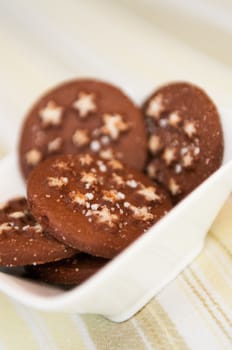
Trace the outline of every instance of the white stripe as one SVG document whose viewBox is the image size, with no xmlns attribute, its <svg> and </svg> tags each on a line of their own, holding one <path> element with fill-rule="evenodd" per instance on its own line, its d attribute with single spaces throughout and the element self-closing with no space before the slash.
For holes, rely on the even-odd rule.
<svg viewBox="0 0 232 350">
<path fill-rule="evenodd" d="M 97 350 L 97 349 L 93 341 L 85 324 L 81 317 L 82 316 L 76 315 L 71 315 L 70 317 L 73 321 L 79 330 L 82 337 L 84 343 L 86 347 L 90 350 Z"/>
<path fill-rule="evenodd" d="M 139 335 L 142 339 L 145 345 L 148 350 L 154 350 L 153 345 L 152 347 L 148 340 L 143 331 L 139 326 L 137 322 L 133 317 L 131 320 L 131 322 Z"/>
<path fill-rule="evenodd" d="M 184 339 L 189 348 L 194 349 L 202 349 L 219 350 L 219 343 L 217 343 L 218 339 L 213 334 L 209 328 L 207 327 L 203 317 L 198 313 L 195 305 L 192 300 L 186 294 L 183 289 L 183 284 L 179 285 L 177 281 L 175 281 L 168 285 L 156 298 L 167 313 L 172 321 L 175 325 L 179 333 Z"/>
<path fill-rule="evenodd" d="M 12 301 L 17 312 L 23 320 L 27 323 L 28 327 L 31 331 L 36 339 L 41 350 L 57 350 L 54 340 L 49 333 L 47 328 L 43 321 L 42 320 L 35 311 L 33 311 L 21 305 L 16 302 Z"/>
</svg>

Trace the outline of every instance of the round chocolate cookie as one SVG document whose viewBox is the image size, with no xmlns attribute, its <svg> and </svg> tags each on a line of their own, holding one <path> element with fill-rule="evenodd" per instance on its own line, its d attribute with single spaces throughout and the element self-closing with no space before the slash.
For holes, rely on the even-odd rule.
<svg viewBox="0 0 232 350">
<path fill-rule="evenodd" d="M 28 264 L 39 264 L 66 258 L 75 255 L 76 251 L 71 248 L 67 248 L 66 246 L 44 232 L 39 224 L 35 220 L 29 211 L 26 199 L 22 198 L 18 198 L 12 200 L 1 206 L 0 213 L 0 266 L 6 266 L 10 267 L 17 266 L 22 266 Z"/>
<path fill-rule="evenodd" d="M 214 104 L 204 91 L 193 85 L 186 83 L 172 83 L 159 89 L 149 97 L 142 107 L 147 127 L 148 138 L 149 160 L 147 166 L 147 172 L 150 178 L 154 179 L 163 185 L 171 193 L 174 203 L 182 199 L 207 178 L 211 174 L 220 167 L 223 155 L 223 135 L 218 112 Z"/>
<path fill-rule="evenodd" d="M 32 171 L 28 180 L 28 197 L 31 209 L 37 220 L 45 227 L 59 240 L 83 252 L 106 258 L 110 258 L 116 255 L 168 212 L 171 208 L 170 200 L 166 192 L 144 175 L 134 170 L 127 169 L 117 160 L 102 160 L 87 154 L 82 155 L 65 155 L 47 159 Z"/>
<path fill-rule="evenodd" d="M 36 278 L 45 282 L 58 285 L 71 286 L 79 285 L 90 277 L 104 266 L 108 261 L 108 260 L 101 258 L 93 257 L 89 255 L 85 254 L 77 254 L 74 258 L 70 258 L 55 262 L 41 265 L 33 266 L 27 266 L 26 270 L 32 278 Z"/>
<path fill-rule="evenodd" d="M 42 97 L 33 107 L 26 118 L 21 135 L 19 148 L 20 166 L 26 179 L 31 170 L 43 160 L 55 154 L 74 154 L 86 152 L 91 152 L 105 159 L 109 159 L 116 158 L 123 161 L 131 167 L 141 171 L 144 167 L 146 159 L 146 135 L 144 123 L 140 110 L 135 105 L 122 91 L 110 84 L 93 80 L 78 80 L 65 83 L 55 88 Z"/>
</svg>

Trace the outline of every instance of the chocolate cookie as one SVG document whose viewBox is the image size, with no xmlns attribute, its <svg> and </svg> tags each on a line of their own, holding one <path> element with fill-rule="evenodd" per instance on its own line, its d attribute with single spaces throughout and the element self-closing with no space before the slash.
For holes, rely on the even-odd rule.
<svg viewBox="0 0 232 350">
<path fill-rule="evenodd" d="M 33 107 L 26 118 L 21 135 L 19 149 L 20 164 L 23 174 L 27 178 L 31 170 L 43 160 L 55 154 L 74 154 L 86 152 L 90 152 L 96 154 L 105 159 L 109 159 L 116 158 L 122 160 L 131 167 L 140 170 L 144 168 L 146 157 L 146 137 L 145 128 L 140 110 L 134 104 L 122 91 L 110 84 L 93 80 L 78 80 L 65 83 L 55 88 L 42 97 Z"/>
<path fill-rule="evenodd" d="M 143 111 L 146 122 L 149 139 L 148 138 L 149 160 L 147 166 L 147 172 L 150 178 L 154 179 L 163 185 L 170 193 L 175 203 L 182 199 L 194 189 L 211 174 L 220 167 L 223 155 L 223 135 L 218 112 L 214 104 L 204 91 L 193 85 L 186 83 L 173 83 L 158 89 L 155 93 L 150 96 L 143 106 Z"/>
<path fill-rule="evenodd" d="M 35 220 L 29 211 L 26 199 L 22 198 L 18 198 L 10 201 L 7 203 L 1 206 L 0 213 L 0 266 L 22 266 L 28 264 L 38 264 L 57 260 L 72 256 L 76 253 L 72 248 L 68 248 L 57 240 L 43 232 L 42 228 Z"/>
<path fill-rule="evenodd" d="M 93 257 L 89 255 L 85 254 L 79 254 L 75 256 L 77 257 L 62 260 L 57 262 L 34 266 L 27 266 L 26 270 L 29 274 L 32 277 L 48 283 L 59 285 L 69 286 L 79 285 L 90 277 L 104 266 L 108 261 L 108 260 L 101 258 Z"/>
<path fill-rule="evenodd" d="M 134 170 L 127 169 L 117 160 L 102 160 L 87 154 L 82 155 L 65 155 L 47 159 L 32 171 L 28 180 L 28 198 L 33 213 L 38 221 L 45 227 L 59 240 L 83 252 L 106 258 L 110 258 L 116 255 L 162 217 L 171 207 L 169 197 L 163 190 L 144 175 Z"/>
</svg>

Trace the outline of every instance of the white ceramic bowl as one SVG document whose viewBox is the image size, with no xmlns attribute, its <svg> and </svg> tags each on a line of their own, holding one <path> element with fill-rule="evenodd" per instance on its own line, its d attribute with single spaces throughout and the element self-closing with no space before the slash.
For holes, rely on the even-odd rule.
<svg viewBox="0 0 232 350">
<path fill-rule="evenodd" d="M 204 246 L 204 241 L 207 233 L 218 212 L 229 195 L 232 189 L 232 111 L 226 110 L 221 110 L 221 115 L 225 139 L 225 149 L 223 166 L 161 220 L 146 233 L 118 256 L 104 268 L 83 284 L 69 291 L 65 291 L 52 287 L 27 280 L 17 276 L 0 272 L 0 290 L 23 304 L 39 309 L 49 311 L 61 311 L 73 313 L 95 313 L 103 315 L 109 319 L 117 322 L 121 322 L 131 317 L 167 284 L 172 280 L 194 259 Z M 25 188 L 18 169 L 16 155 L 9 155 L 0 164 L 0 203 L 12 197 L 25 194 Z"/>
</svg>

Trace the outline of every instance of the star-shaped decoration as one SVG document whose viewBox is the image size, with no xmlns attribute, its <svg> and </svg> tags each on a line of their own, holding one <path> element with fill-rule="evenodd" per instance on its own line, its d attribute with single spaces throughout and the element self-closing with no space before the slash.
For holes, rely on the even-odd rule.
<svg viewBox="0 0 232 350">
<path fill-rule="evenodd" d="M 12 224 L 10 223 L 2 223 L 0 226 L 0 233 L 1 235 L 4 231 L 8 231 L 12 229 Z"/>
<path fill-rule="evenodd" d="M 90 186 L 96 184 L 97 184 L 98 181 L 96 175 L 94 173 L 90 172 L 82 172 L 81 174 L 82 178 L 81 176 L 81 182 L 83 182 L 89 184 Z"/>
<path fill-rule="evenodd" d="M 168 121 L 169 125 L 174 126 L 172 127 L 177 127 L 180 123 L 181 122 L 181 118 L 179 114 L 177 113 L 179 112 L 172 112 L 169 116 Z"/>
<path fill-rule="evenodd" d="M 119 218 L 118 217 L 116 214 L 112 214 L 109 209 L 105 206 L 100 210 L 95 211 L 94 210 L 93 215 L 96 215 L 98 219 L 96 220 L 100 223 L 107 223 L 110 227 L 114 226 L 115 222 L 117 222 Z"/>
<path fill-rule="evenodd" d="M 196 128 L 194 122 L 188 121 L 186 123 L 185 121 L 184 127 L 184 131 L 189 138 L 192 138 L 196 133 Z"/>
<path fill-rule="evenodd" d="M 80 156 L 80 157 L 79 159 L 82 166 L 86 165 L 90 165 L 93 161 L 93 158 L 88 154 L 87 154 Z"/>
<path fill-rule="evenodd" d="M 42 124 L 44 127 L 52 125 L 52 126 L 56 126 L 60 125 L 62 117 L 63 109 L 64 108 L 59 106 L 53 101 L 49 101 L 45 107 L 39 111 L 39 115 L 42 121 Z"/>
<path fill-rule="evenodd" d="M 95 112 L 97 108 L 95 101 L 95 95 L 92 93 L 90 93 L 80 92 L 76 101 L 74 101 L 73 106 L 76 110 L 78 110 L 80 117 L 83 118 L 87 117 L 91 112 Z"/>
<path fill-rule="evenodd" d="M 160 115 L 164 109 L 163 100 L 161 95 L 156 95 L 158 96 L 153 97 L 150 101 L 146 110 L 146 113 L 147 115 L 156 119 L 159 119 Z"/>
<path fill-rule="evenodd" d="M 49 187 L 55 187 L 60 188 L 67 185 L 68 183 L 68 178 L 66 177 L 62 177 L 62 176 L 60 177 L 48 177 L 47 179 Z"/>
<path fill-rule="evenodd" d="M 150 186 L 149 187 L 145 187 L 141 189 L 138 191 L 136 192 L 141 195 L 148 201 L 158 201 L 160 200 L 160 196 L 158 195 L 157 194 L 154 187 Z"/>
<path fill-rule="evenodd" d="M 42 153 L 36 149 L 32 148 L 34 149 L 32 149 L 26 153 L 25 157 L 26 159 L 27 164 L 31 166 L 35 166 L 41 161 L 42 157 Z"/>
<path fill-rule="evenodd" d="M 60 137 L 58 137 L 48 143 L 48 152 L 51 153 L 59 151 L 61 147 L 62 143 L 62 138 Z"/>
<path fill-rule="evenodd" d="M 82 147 L 88 144 L 90 140 L 88 133 L 89 135 L 89 133 L 87 129 L 77 129 L 73 135 L 72 140 L 74 145 L 78 147 Z"/>
<path fill-rule="evenodd" d="M 192 156 L 189 152 L 187 153 L 186 154 L 182 156 L 182 163 L 183 167 L 188 168 L 192 166 L 193 164 L 193 158 Z"/>
<path fill-rule="evenodd" d="M 114 140 L 118 139 L 119 136 L 121 132 L 124 132 L 128 130 L 128 125 L 125 121 L 124 123 L 122 116 L 119 114 L 104 114 L 103 116 L 103 120 L 104 124 L 101 130 L 102 133 L 108 135 Z"/>
<path fill-rule="evenodd" d="M 181 191 L 179 186 L 176 181 L 172 178 L 171 178 L 169 182 L 169 189 L 172 195 L 174 196 L 180 193 Z"/>
<path fill-rule="evenodd" d="M 149 139 L 148 143 L 148 147 L 149 149 L 152 153 L 154 155 L 161 150 L 162 147 L 160 137 L 157 135 L 152 135 Z"/>
<path fill-rule="evenodd" d="M 155 179 L 157 175 L 157 166 L 156 168 L 155 164 L 151 163 L 147 166 L 147 172 L 149 177 L 153 179 Z"/>
<path fill-rule="evenodd" d="M 144 221 L 151 220 L 154 218 L 153 214 L 149 212 L 148 208 L 144 206 L 145 207 L 138 207 L 131 205 L 130 204 L 129 208 L 133 213 L 134 218 L 140 220 Z"/>
<path fill-rule="evenodd" d="M 84 194 L 78 191 L 73 191 L 69 193 L 69 197 L 71 198 L 72 202 L 80 205 L 85 205 L 86 203 L 86 198 Z"/>
<path fill-rule="evenodd" d="M 169 147 L 165 148 L 163 155 L 163 158 L 167 165 L 169 165 L 173 163 L 176 159 L 176 153 L 175 149 L 171 148 L 172 147 Z"/>
</svg>

